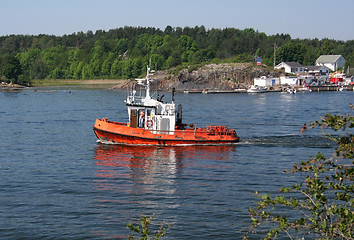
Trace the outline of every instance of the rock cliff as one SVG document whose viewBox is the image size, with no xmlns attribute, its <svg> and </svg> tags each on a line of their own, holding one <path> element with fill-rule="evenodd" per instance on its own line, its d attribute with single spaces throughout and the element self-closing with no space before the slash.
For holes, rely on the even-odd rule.
<svg viewBox="0 0 354 240">
<path fill-rule="evenodd" d="M 192 71 L 189 69 L 185 69 L 175 74 L 168 73 L 168 71 L 161 71 L 156 73 L 153 77 L 155 86 L 162 90 L 170 90 L 174 87 L 177 91 L 190 90 L 212 89 L 225 90 L 239 88 L 245 88 L 248 86 L 253 84 L 253 79 L 262 76 L 271 76 L 275 77 L 279 76 L 279 72 L 273 71 L 266 67 L 260 66 L 256 66 L 251 63 L 227 63 L 223 64 L 208 64 Z"/>
</svg>

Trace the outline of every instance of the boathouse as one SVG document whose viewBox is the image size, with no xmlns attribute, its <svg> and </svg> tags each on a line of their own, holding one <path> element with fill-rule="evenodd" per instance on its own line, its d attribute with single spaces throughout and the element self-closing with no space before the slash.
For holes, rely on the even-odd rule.
<svg viewBox="0 0 354 240">
<path fill-rule="evenodd" d="M 270 86 L 279 85 L 280 83 L 280 79 L 278 78 L 268 78 L 265 76 L 263 76 L 259 78 L 254 78 L 254 85 L 257 86 L 266 87 Z"/>
<path fill-rule="evenodd" d="M 281 76 L 280 79 L 280 84 L 282 85 L 297 86 L 298 86 L 298 79 L 297 77 Z"/>
</svg>

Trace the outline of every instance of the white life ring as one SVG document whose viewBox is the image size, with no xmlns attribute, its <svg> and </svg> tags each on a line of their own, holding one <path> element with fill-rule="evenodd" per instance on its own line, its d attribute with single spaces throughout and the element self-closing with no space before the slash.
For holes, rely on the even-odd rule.
<svg viewBox="0 0 354 240">
<path fill-rule="evenodd" d="M 149 127 L 149 128 L 153 125 L 153 121 L 150 119 L 151 120 L 147 120 L 147 127 Z"/>
</svg>

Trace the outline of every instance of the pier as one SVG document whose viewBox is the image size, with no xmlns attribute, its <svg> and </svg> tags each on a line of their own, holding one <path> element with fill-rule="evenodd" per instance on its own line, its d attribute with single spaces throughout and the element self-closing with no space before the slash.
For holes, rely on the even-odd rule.
<svg viewBox="0 0 354 240">
<path fill-rule="evenodd" d="M 229 93 L 247 93 L 247 89 L 235 89 L 225 90 L 205 89 L 192 89 L 190 90 L 184 90 L 183 93 L 189 94 L 196 93 L 200 94 L 200 93 L 204 94 L 208 94 Z M 313 92 L 328 91 L 340 91 L 338 90 L 342 87 L 341 86 L 335 85 L 323 85 L 319 86 L 309 86 L 308 88 L 312 90 Z M 285 91 L 290 87 L 279 87 L 268 89 L 267 92 L 280 92 Z M 346 85 L 344 86 L 343 87 L 348 91 L 354 91 L 354 85 Z M 299 87 L 293 87 L 296 89 Z"/>
<path fill-rule="evenodd" d="M 342 87 L 341 86 L 333 85 L 324 85 L 322 86 L 309 86 L 309 88 L 313 91 L 340 91 L 338 90 Z M 346 86 L 342 86 L 348 91 L 353 91 L 353 85 L 344 85 Z"/>
</svg>

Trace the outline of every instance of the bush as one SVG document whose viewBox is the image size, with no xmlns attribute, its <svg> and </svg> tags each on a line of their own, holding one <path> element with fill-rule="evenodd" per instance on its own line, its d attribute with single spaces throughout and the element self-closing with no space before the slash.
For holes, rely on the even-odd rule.
<svg viewBox="0 0 354 240">
<path fill-rule="evenodd" d="M 354 201 L 353 195 L 354 189 L 353 181 L 354 175 L 353 165 L 354 153 L 354 140 L 353 135 L 350 131 L 354 126 L 354 116 L 347 114 L 345 116 L 341 115 L 326 114 L 321 120 L 310 124 L 311 128 L 317 127 L 321 127 L 323 135 L 332 141 L 337 145 L 333 157 L 329 158 L 320 153 L 315 157 L 294 165 L 290 172 L 299 174 L 305 177 L 301 183 L 288 187 L 279 189 L 283 195 L 274 197 L 268 194 L 261 195 L 256 193 L 259 200 L 256 204 L 256 208 L 250 208 L 251 225 L 248 232 L 245 234 L 244 239 L 257 232 L 258 229 L 266 230 L 264 239 L 275 239 L 282 233 L 287 235 L 291 239 L 304 239 L 306 235 L 311 239 L 353 239 L 354 219 L 353 207 Z M 327 128 L 336 131 L 344 131 L 341 135 L 334 136 L 327 132 Z M 303 131 L 307 129 L 306 124 L 302 130 Z M 350 107 L 353 111 L 353 106 L 351 103 Z"/>
</svg>

